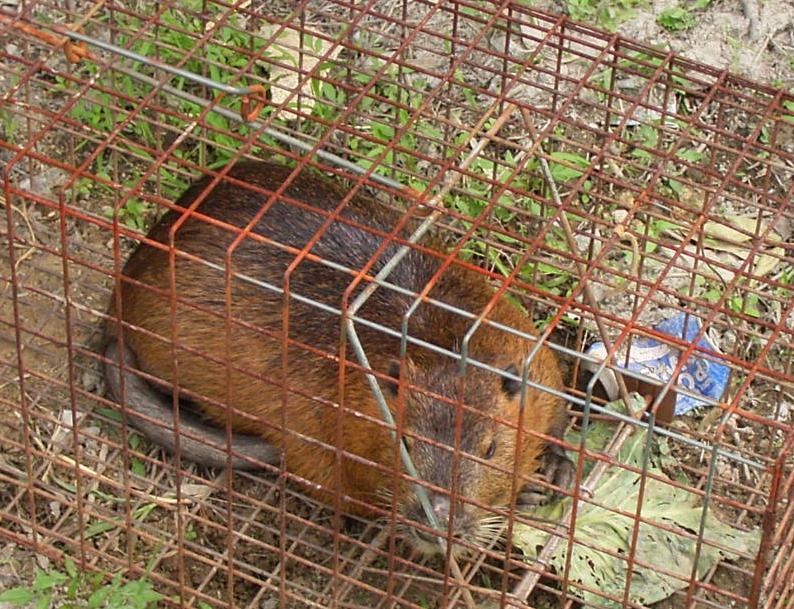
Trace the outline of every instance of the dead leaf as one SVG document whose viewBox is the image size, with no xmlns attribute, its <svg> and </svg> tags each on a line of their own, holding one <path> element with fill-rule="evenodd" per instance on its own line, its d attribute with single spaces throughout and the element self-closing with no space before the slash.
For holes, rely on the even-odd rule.
<svg viewBox="0 0 794 609">
<path fill-rule="evenodd" d="M 305 29 L 301 32 L 286 27 L 267 48 L 264 56 L 289 65 L 285 66 L 273 64 L 268 65 L 271 84 L 270 92 L 272 104 L 280 106 L 299 88 L 300 82 L 305 73 L 315 70 L 320 60 L 328 51 L 332 44 L 311 30 Z M 312 79 L 308 78 L 300 87 L 301 105 L 304 110 L 309 111 L 314 107 L 315 101 L 312 90 Z M 271 38 L 280 26 L 272 23 L 261 31 L 262 36 Z M 343 47 L 337 44 L 333 48 L 325 61 L 334 61 Z M 297 103 L 297 96 L 293 96 L 291 103 Z"/>
<path fill-rule="evenodd" d="M 706 222 L 704 226 L 704 233 L 708 236 L 729 243 L 741 244 L 755 239 L 754 235 L 760 235 L 766 233 L 766 240 L 779 242 L 783 237 L 777 232 L 779 227 L 775 227 L 772 231 L 766 232 L 769 224 L 768 220 L 761 220 L 760 225 L 757 217 L 734 215 L 724 215 L 725 223 L 713 221 Z"/>
</svg>

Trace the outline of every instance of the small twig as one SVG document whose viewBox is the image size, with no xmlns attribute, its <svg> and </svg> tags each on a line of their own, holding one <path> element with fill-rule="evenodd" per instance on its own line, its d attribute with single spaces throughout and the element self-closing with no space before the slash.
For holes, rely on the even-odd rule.
<svg viewBox="0 0 794 609">
<path fill-rule="evenodd" d="M 748 21 L 748 33 L 750 40 L 754 41 L 758 39 L 760 32 L 756 16 L 757 10 L 754 0 L 741 0 L 742 10 Z"/>
<path fill-rule="evenodd" d="M 107 0 L 97 0 L 86 13 L 84 13 L 81 17 L 76 23 L 72 24 L 71 28 L 76 30 L 80 29 L 84 25 L 92 18 L 96 15 L 97 12 L 103 8 Z"/>
<path fill-rule="evenodd" d="M 4 389 L 4 388 L 13 384 L 18 384 L 20 380 L 20 376 L 18 374 L 17 376 L 4 383 L 0 384 L 0 390 Z M 30 375 L 31 374 L 27 373 L 22 376 L 23 380 L 28 380 L 26 379 L 30 378 Z"/>
<path fill-rule="evenodd" d="M 757 50 L 753 58 L 753 64 L 757 65 L 760 60 L 761 56 L 767 48 L 772 38 L 773 33 L 769 32 L 764 38 L 763 42 L 759 45 Z"/>
<path fill-rule="evenodd" d="M 27 210 L 13 205 L 12 204 L 11 209 L 22 217 L 23 220 L 28 229 L 30 236 L 30 240 L 34 245 L 38 243 L 38 239 L 37 238 L 31 222 L 27 214 Z M 5 203 L 5 199 L 0 194 L 0 203 Z"/>
<path fill-rule="evenodd" d="M 32 225 L 25 209 L 12 205 L 10 205 L 11 210 L 21 216 L 29 232 L 30 240 L 33 244 L 33 246 L 29 247 L 22 255 L 15 259 L 15 269 L 18 269 L 21 263 L 35 253 L 36 248 L 34 247 L 38 242 Z M 0 206 L 4 206 L 8 205 L 4 195 L 0 192 Z"/>
<path fill-rule="evenodd" d="M 559 216 L 567 244 L 573 254 L 579 254 L 580 257 L 584 257 L 576 242 L 574 234 L 564 210 L 557 186 L 545 157 L 539 157 L 540 165 L 551 191 L 551 195 L 556 205 L 561 212 Z M 593 309 L 593 315 L 602 343 L 607 351 L 611 351 L 611 342 L 605 325 L 601 316 L 598 312 L 599 304 L 588 282 L 584 281 L 582 285 L 583 294 L 586 301 Z M 615 375 L 618 385 L 620 395 L 625 404 L 629 404 L 629 393 L 621 373 L 616 370 Z M 521 112 L 530 135 L 533 140 L 536 134 L 529 112 L 526 108 L 521 108 Z M 576 261 L 576 265 L 580 274 L 584 276 L 587 271 L 585 263 Z"/>
<path fill-rule="evenodd" d="M 18 270 L 20 266 L 26 259 L 30 257 L 35 253 L 36 249 L 35 247 L 28 247 L 24 253 L 15 260 L 15 269 Z M 19 247 L 24 247 L 23 245 Z"/>
<path fill-rule="evenodd" d="M 638 279 L 639 272 L 640 254 L 638 241 L 632 233 L 627 231 L 625 223 L 621 223 L 615 227 L 615 232 L 622 241 L 627 240 L 631 242 L 632 250 L 632 264 L 629 273 L 633 278 Z M 629 283 L 627 282 L 615 286 L 606 291 L 602 297 L 603 302 L 625 292 L 628 288 Z"/>
<path fill-rule="evenodd" d="M 79 469 L 82 474 L 94 479 L 99 483 L 103 483 L 115 488 L 120 488 L 119 482 L 108 477 L 98 473 L 87 466 L 78 463 L 70 457 L 63 455 L 52 455 L 52 461 L 53 465 L 57 463 L 72 469 Z M 144 500 L 156 504 L 161 507 L 171 507 L 178 503 L 176 498 L 168 497 L 158 496 L 136 489 L 131 489 L 132 494 L 137 496 Z M 191 498 L 183 497 L 181 503 L 185 505 L 192 503 Z"/>
</svg>

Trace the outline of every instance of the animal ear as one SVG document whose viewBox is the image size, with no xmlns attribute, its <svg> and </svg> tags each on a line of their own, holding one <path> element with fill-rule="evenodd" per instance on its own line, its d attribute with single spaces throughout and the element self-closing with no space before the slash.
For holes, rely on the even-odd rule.
<svg viewBox="0 0 794 609">
<path fill-rule="evenodd" d="M 515 380 L 504 376 L 501 377 L 503 391 L 511 398 L 516 398 L 519 394 L 523 383 L 519 380 Z M 503 371 L 514 376 L 521 376 L 517 367 L 515 364 L 509 364 Z"/>
</svg>

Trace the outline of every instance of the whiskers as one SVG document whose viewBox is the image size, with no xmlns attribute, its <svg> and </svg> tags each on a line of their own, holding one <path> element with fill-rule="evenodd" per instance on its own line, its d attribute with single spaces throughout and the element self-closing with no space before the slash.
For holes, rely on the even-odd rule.
<svg viewBox="0 0 794 609">
<path fill-rule="evenodd" d="M 379 487 L 375 494 L 375 500 L 378 505 L 385 510 L 391 511 L 394 497 L 393 491 L 391 487 Z M 397 514 L 404 514 L 406 505 L 403 496 L 398 496 L 394 507 Z M 387 523 L 389 516 L 383 516 L 377 520 Z M 403 525 L 404 524 L 398 521 L 397 526 Z"/>
<path fill-rule="evenodd" d="M 473 545 L 486 548 L 491 548 L 504 538 L 507 526 L 507 519 L 503 516 L 499 514 L 488 513 L 477 520 L 472 528 L 472 532 L 471 541 Z"/>
<path fill-rule="evenodd" d="M 391 510 L 394 496 L 392 488 L 381 487 L 376 491 L 375 498 L 378 504 L 384 509 Z M 398 518 L 394 525 L 395 531 L 399 537 L 406 538 L 411 538 L 415 537 L 415 532 L 414 527 L 404 522 L 403 518 Z M 395 510 L 398 515 L 403 515 L 405 512 L 405 502 L 402 497 L 398 497 L 395 506 Z M 389 525 L 390 517 L 387 515 L 377 519 L 379 523 L 385 526 Z"/>
<path fill-rule="evenodd" d="M 393 488 L 390 486 L 381 486 L 377 488 L 375 495 L 376 501 L 384 507 L 390 506 L 392 501 L 393 495 Z M 398 507 L 402 502 L 402 500 L 398 500 Z"/>
<path fill-rule="evenodd" d="M 506 539 L 507 519 L 505 515 L 467 506 L 473 511 L 465 513 L 457 511 L 467 509 L 461 504 L 456 511 L 456 523 L 455 540 L 453 537 L 453 555 L 458 557 L 475 552 L 479 549 L 489 550 Z M 406 541 L 414 551 L 425 556 L 441 554 L 443 545 L 433 538 L 433 534 L 430 530 L 422 528 L 420 523 L 415 525 L 407 521 L 408 503 L 412 497 L 401 494 L 395 498 L 391 487 L 380 487 L 376 494 L 376 499 L 382 508 L 391 511 L 393 503 L 396 509 L 397 518 L 391 523 L 389 514 L 378 520 L 384 526 L 392 526 L 395 534 Z M 447 531 L 438 531 L 438 536 L 446 540 L 448 535 Z"/>
</svg>

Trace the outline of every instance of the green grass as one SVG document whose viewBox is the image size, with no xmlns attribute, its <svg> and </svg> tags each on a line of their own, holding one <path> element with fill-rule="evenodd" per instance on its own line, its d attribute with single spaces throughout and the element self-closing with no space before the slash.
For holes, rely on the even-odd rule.
<svg viewBox="0 0 794 609">
<path fill-rule="evenodd" d="M 353 118 L 354 133 L 333 133 L 331 142 L 350 152 L 346 155 L 361 167 L 379 172 L 422 192 L 430 183 L 417 151 L 435 159 L 443 155 L 462 157 L 467 151 L 465 128 L 440 127 L 426 112 L 415 118 L 416 110 L 433 86 L 424 77 L 371 56 L 364 64 L 344 60 L 327 68 L 335 80 L 349 79 L 355 87 L 353 92 L 321 79 L 312 80 L 309 92 L 315 100 L 309 111 L 316 120 L 302 120 L 296 127 L 310 139 L 322 137 L 354 100 L 355 91 L 371 85 L 370 91 L 358 100 Z M 527 216 L 543 220 L 553 215 L 553 208 L 538 202 L 551 196 L 537 159 L 532 157 L 512 183 L 512 188 L 536 194 L 538 198 L 517 196 L 510 192 L 502 195 L 488 223 L 504 232 L 479 230 L 461 252 L 465 258 L 506 275 L 520 265 L 521 238 L 529 238 Z M 225 84 L 244 85 L 252 82 L 234 76 L 250 59 L 234 49 L 244 48 L 293 66 L 299 59 L 281 46 L 268 47 L 268 37 L 246 31 L 233 15 L 196 56 L 191 56 L 183 67 Z M 163 134 L 151 126 L 154 119 L 174 134 L 182 134 L 203 108 L 171 95 L 166 106 L 176 110 L 152 115 L 150 109 L 126 128 L 120 142 L 129 161 L 120 180 L 124 189 L 136 186 L 143 171 L 155 160 L 155 151 L 163 150 Z M 146 56 L 156 53 L 163 62 L 176 63 L 193 51 L 195 36 L 204 33 L 205 22 L 197 17 L 204 6 L 197 0 L 187 0 L 179 9 L 162 12 L 158 50 L 148 38 L 132 43 L 124 31 L 136 32 L 145 27 L 140 18 L 117 13 L 115 19 L 122 30 L 116 42 Z M 473 220 L 481 215 L 498 184 L 505 182 L 516 166 L 514 149 L 493 146 L 469 167 L 470 174 L 444 203 L 451 209 Z M 212 111 L 206 115 L 207 128 L 198 128 L 173 151 L 173 156 L 209 168 L 219 168 L 238 152 L 250 130 Z M 672 128 L 689 131 L 697 141 L 696 128 L 670 118 L 665 126 L 651 117 L 624 130 L 625 154 L 634 162 L 621 168 L 627 178 L 642 180 L 673 142 L 666 133 Z M 111 132 L 135 108 L 98 89 L 72 107 L 71 117 L 99 133 Z M 592 168 L 588 154 L 560 142 L 570 141 L 572 135 L 559 130 L 543 147 L 548 152 L 551 175 L 562 191 L 570 187 Z M 567 0 L 570 17 L 611 29 L 648 3 L 640 0 Z M 664 57 L 635 51 L 614 66 L 598 71 L 591 80 L 601 101 L 606 103 L 614 78 L 651 76 Z M 567 296 L 577 284 L 576 274 L 561 267 L 532 261 L 518 269 L 519 276 L 554 294 Z M 676 161 L 669 161 L 658 189 L 663 196 L 679 199 L 686 193 L 681 179 L 688 165 L 703 162 L 702 153 L 690 146 L 675 150 Z M 156 207 L 135 197 L 116 207 L 106 206 L 103 213 L 138 231 L 145 231 L 155 218 Z M 687 29 L 711 0 L 683 1 L 659 16 L 659 23 L 670 29 Z M 161 195 L 174 201 L 188 185 L 185 176 L 168 163 L 158 169 L 157 184 Z M 121 91 L 133 99 L 141 99 L 150 93 L 150 87 L 122 73 L 102 79 L 103 86 Z M 474 91 L 481 83 L 466 83 L 466 75 L 457 71 L 452 80 L 464 108 L 477 109 L 480 102 Z M 562 258 L 570 255 L 569 246 L 558 225 L 548 228 L 544 245 Z M 90 197 L 98 191 L 112 201 L 113 189 L 85 179 L 74 187 L 79 196 Z M 168 82 L 179 89 L 209 98 L 217 95 L 179 76 Z M 110 152 L 99 156 L 92 171 L 112 182 Z M 256 156 L 267 156 L 263 147 L 278 149 L 277 143 L 266 136 L 249 151 Z M 669 80 L 683 96 L 688 83 L 674 65 Z M 578 202 L 590 207 L 593 182 L 582 182 Z M 729 305 L 754 314 L 761 307 L 745 300 Z M 222 102 L 227 109 L 238 111 L 241 99 L 228 95 Z M 274 126 L 295 128 L 297 124 L 275 116 Z M 253 65 L 247 72 L 268 79 L 261 65 Z M 307 35 L 307 45 L 319 50 L 322 42 Z M 466 126 L 467 118 L 458 107 L 454 118 Z M 95 76 L 97 68 L 86 62 L 80 68 Z M 158 75 L 145 65 L 135 68 L 150 75 Z M 375 83 L 373 74 L 384 68 L 384 74 Z M 465 12 L 472 15 L 479 10 L 470 5 Z M 570 217 L 575 230 L 582 220 Z M 500 243 L 504 248 L 489 246 L 488 241 Z M 409 78 L 413 91 L 403 86 Z M 608 216 L 612 207 L 599 210 Z M 66 93 L 69 83 L 60 80 Z M 274 108 L 265 107 L 264 117 Z"/>
<path fill-rule="evenodd" d="M 647 0 L 567 0 L 566 5 L 568 13 L 572 19 L 588 23 L 613 31 L 624 21 L 632 17 L 637 9 L 648 5 Z"/>
<path fill-rule="evenodd" d="M 63 571 L 37 569 L 32 583 L 8 589 L 0 594 L 0 603 L 5 603 L 17 607 L 28 607 L 38 609 L 154 609 L 164 597 L 153 589 L 150 582 L 145 578 L 134 580 L 127 580 L 122 573 L 117 573 L 108 579 L 108 575 L 103 573 L 89 574 L 80 572 L 73 560 L 66 558 Z"/>
<path fill-rule="evenodd" d="M 679 4 L 663 11 L 657 16 L 657 23 L 669 31 L 682 31 L 692 28 L 697 22 L 697 12 L 707 8 L 712 0 L 695 0 Z"/>
<path fill-rule="evenodd" d="M 19 128 L 16 116 L 4 109 L 0 109 L 0 125 L 1 129 L 0 133 L 6 141 L 12 144 L 16 142 L 16 135 Z"/>
<path fill-rule="evenodd" d="M 790 101 L 783 102 L 783 106 L 789 114 L 785 114 L 782 118 L 786 121 L 794 123 L 794 102 Z M 794 59 L 792 59 L 792 66 L 794 69 Z M 794 92 L 794 89 L 791 90 Z"/>
<path fill-rule="evenodd" d="M 352 134 L 333 133 L 331 142 L 350 152 L 346 155 L 361 167 L 379 172 L 419 191 L 427 190 L 429 179 L 417 151 L 431 158 L 462 156 L 467 152 L 465 128 L 440 127 L 425 111 L 417 120 L 415 114 L 424 97 L 434 86 L 425 77 L 370 56 L 363 65 L 344 58 L 337 66 L 326 66 L 334 80 L 350 80 L 354 86 L 353 92 L 321 79 L 312 80 L 309 92 L 315 100 L 309 111 L 316 120 L 302 120 L 297 124 L 275 116 L 274 126 L 296 128 L 309 139 L 322 137 L 354 100 L 355 91 L 371 85 L 369 92 L 356 101 Z M 577 284 L 577 276 L 560 261 L 570 255 L 568 244 L 559 226 L 548 227 L 544 244 L 549 251 L 557 251 L 557 263 L 521 262 L 522 238 L 529 238 L 527 216 L 546 221 L 554 213 L 553 207 L 538 202 L 551 197 L 537 158 L 531 158 L 511 184 L 514 189 L 536 194 L 538 198 L 522 197 L 509 192 L 501 196 L 488 224 L 503 231 L 477 231 L 461 251 L 464 258 L 506 275 L 516 270 L 521 278 L 557 295 L 568 296 Z M 171 136 L 182 133 L 203 108 L 171 95 L 166 106 L 175 110 L 151 116 L 151 109 L 144 110 L 143 120 L 132 121 L 119 140 L 127 162 L 121 178 L 111 172 L 111 153 L 99 155 L 92 170 L 107 181 L 120 181 L 125 190 L 137 185 L 141 175 Z M 183 67 L 226 84 L 243 85 L 255 82 L 233 76 L 250 61 L 235 49 L 244 48 L 292 66 L 299 58 L 278 46 L 268 47 L 268 36 L 247 32 L 234 14 L 196 56 L 191 56 Z M 178 11 L 170 9 L 161 14 L 157 50 L 148 38 L 133 42 L 125 32 L 137 32 L 146 26 L 139 18 L 117 13 L 114 18 L 122 30 L 115 42 L 144 55 L 157 55 L 163 62 L 176 63 L 193 51 L 196 35 L 203 34 L 206 21 L 197 17 L 203 11 L 219 10 L 195 0 L 186 0 Z M 498 185 L 516 168 L 515 149 L 492 147 L 469 167 L 471 174 L 446 198 L 445 205 L 467 218 L 479 218 Z M 219 168 L 238 152 L 249 133 L 249 128 L 210 111 L 206 116 L 207 128 L 198 128 L 173 151 L 173 156 L 209 168 Z M 670 147 L 669 129 L 690 130 L 694 140 L 700 139 L 695 127 L 668 117 L 666 126 L 650 117 L 624 129 L 625 156 L 633 161 L 621 168 L 627 178 L 641 181 Z M 70 116 L 100 134 L 115 129 L 134 107 L 97 88 L 73 107 Z M 576 137 L 560 131 L 542 145 L 549 155 L 549 167 L 553 178 L 562 191 L 571 187 L 592 167 L 589 155 L 564 142 Z M 567 0 L 570 17 L 611 29 L 649 3 L 642 0 Z M 651 76 L 664 57 L 635 51 L 614 66 L 598 71 L 590 80 L 602 102 L 607 102 L 614 78 Z M 703 163 L 703 152 L 686 146 L 674 151 L 677 161 L 668 161 L 658 194 L 680 200 L 685 194 L 682 178 L 689 164 Z M 135 197 L 121 205 L 104 207 L 103 213 L 143 233 L 154 220 L 158 207 Z M 710 5 L 710 0 L 683 1 L 659 15 L 659 22 L 668 29 L 685 29 L 694 25 L 698 12 Z M 186 176 L 167 163 L 158 169 L 157 193 L 174 201 L 187 187 Z M 103 86 L 121 91 L 133 99 L 143 99 L 152 89 L 127 75 L 116 73 L 100 81 Z M 482 83 L 466 83 L 466 75 L 459 71 L 453 76 L 453 86 L 460 96 L 463 108 L 477 109 L 480 103 L 474 89 Z M 97 193 L 112 201 L 113 190 L 94 181 L 84 180 L 74 186 L 78 196 L 91 197 Z M 176 88 L 208 98 L 218 95 L 180 77 L 168 81 Z M 729 303 L 730 308 L 754 315 L 763 309 L 762 304 L 744 299 Z M 278 143 L 265 136 L 249 150 L 253 155 L 266 157 L 265 148 L 279 149 Z M 669 75 L 676 92 L 684 96 L 688 83 L 675 65 Z M 578 202 L 589 209 L 595 184 L 588 180 L 581 184 Z M 229 95 L 221 101 L 226 108 L 237 112 L 241 99 Z M 253 65 L 247 71 L 268 81 L 262 65 Z M 719 293 L 719 287 L 703 286 L 706 299 Z M 79 68 L 94 76 L 97 69 L 87 61 Z M 318 50 L 322 42 L 307 35 L 307 45 Z M 468 124 L 461 107 L 453 117 L 463 125 Z M 165 125 L 168 137 L 151 125 L 154 120 Z M 135 69 L 154 76 L 159 74 L 140 64 Z M 384 76 L 372 83 L 374 73 L 385 68 Z M 570 219 L 575 230 L 582 221 L 574 215 Z M 598 211 L 608 217 L 614 208 L 608 206 Z M 468 5 L 464 13 L 474 15 L 479 9 Z M 650 233 L 661 235 L 651 219 Z M 61 80 L 65 93 L 69 93 L 67 81 Z M 274 110 L 266 106 L 263 117 Z M 403 85 L 410 78 L 412 90 Z M 473 224 L 463 220 L 464 230 Z"/>
<path fill-rule="evenodd" d="M 459 156 L 468 153 L 466 128 L 444 131 L 424 113 L 416 120 L 416 111 L 432 85 L 424 77 L 371 56 L 362 67 L 342 61 L 333 75 L 338 78 L 348 77 L 360 88 L 371 85 L 369 92 L 356 102 L 356 133 L 334 141 L 349 150 L 349 158 L 366 170 L 378 159 L 377 171 L 421 192 L 429 185 L 416 150 L 434 158 L 443 154 Z M 123 191 L 137 185 L 144 170 L 155 160 L 153 151 L 162 150 L 163 133 L 156 133 L 150 122 L 155 118 L 175 134 L 182 133 L 203 108 L 170 95 L 169 103 L 177 112 L 152 116 L 147 108 L 141 120 L 132 121 L 117 141 L 126 157 L 121 180 Z M 220 83 L 240 85 L 251 84 L 233 80 L 233 74 L 249 60 L 231 46 L 262 52 L 268 39 L 235 28 L 234 15 L 197 57 L 191 57 L 183 66 L 185 70 L 207 75 Z M 241 147 L 249 128 L 212 112 L 205 116 L 209 128 L 183 140 L 173 156 L 210 168 L 222 167 Z M 465 179 L 465 185 L 449 197 L 447 205 L 472 219 L 481 214 L 495 187 L 489 179 L 503 180 L 517 166 L 511 150 L 507 149 L 478 158 L 469 169 L 475 177 Z M 166 10 L 161 16 L 159 59 L 174 64 L 192 50 L 196 39 L 187 32 L 203 33 L 204 23 L 190 11 L 202 8 L 196 0 L 188 0 L 181 11 Z M 109 133 L 118 126 L 134 107 L 97 88 L 73 106 L 70 117 L 98 133 Z M 311 139 L 323 136 L 327 128 L 322 124 L 335 122 L 352 102 L 350 94 L 340 87 L 320 79 L 311 82 L 311 93 L 316 100 L 310 112 L 319 120 L 302 120 L 299 129 Z M 540 217 L 550 214 L 534 201 L 507 194 L 502 196 L 492 221 L 508 232 L 526 237 L 526 230 L 516 210 Z M 116 217 L 127 226 L 143 233 L 155 219 L 156 207 L 135 197 L 118 206 L 106 206 L 102 212 L 109 218 Z M 468 244 L 463 255 L 506 274 L 513 270 L 519 257 L 485 245 L 486 234 L 479 232 Z M 590 166 L 589 159 L 574 152 L 552 151 L 551 172 L 562 186 L 579 178 Z M 118 90 L 133 99 L 143 99 L 152 89 L 127 75 L 116 73 L 99 81 L 107 89 Z M 184 177 L 167 164 L 158 169 L 159 194 L 174 201 L 188 185 Z M 513 185 L 529 192 L 543 192 L 547 185 L 540 177 L 537 160 L 532 159 Z M 75 185 L 77 196 L 113 199 L 114 190 L 86 178 Z M 462 72 L 454 74 L 455 87 L 468 107 L 477 109 L 479 103 L 472 89 L 479 83 L 467 83 Z M 111 153 L 100 154 L 92 168 L 95 174 L 111 183 L 120 179 L 112 173 Z M 130 37 L 121 32 L 115 42 L 145 56 L 156 52 L 150 39 L 130 43 Z M 564 293 L 572 288 L 574 278 L 566 273 L 555 275 L 548 276 L 548 288 Z M 138 18 L 117 13 L 115 19 L 123 31 L 136 32 L 145 26 Z M 176 76 L 168 83 L 179 89 L 199 95 L 208 95 L 192 82 Z M 511 247 L 520 245 L 513 236 L 496 232 L 487 236 Z M 290 64 L 298 60 L 276 49 L 264 55 Z M 223 100 L 224 106 L 236 112 L 241 100 L 230 95 Z M 95 77 L 96 67 L 86 61 L 80 68 Z M 549 232 L 549 243 L 562 244 L 561 235 Z M 155 76 L 148 66 L 136 65 L 138 71 Z M 402 84 L 409 76 L 414 90 L 409 92 Z M 70 94 L 68 81 L 60 79 L 64 94 Z M 279 145 L 265 136 L 263 143 L 276 149 Z M 275 126 L 295 127 L 276 117 Z M 385 74 L 374 83 L 374 74 L 385 67 Z M 261 157 L 262 148 L 254 146 L 250 152 Z M 536 270 L 533 265 L 521 271 L 525 275 Z M 82 145 L 91 146 L 87 138 Z M 263 117 L 273 108 L 266 108 Z"/>
</svg>

